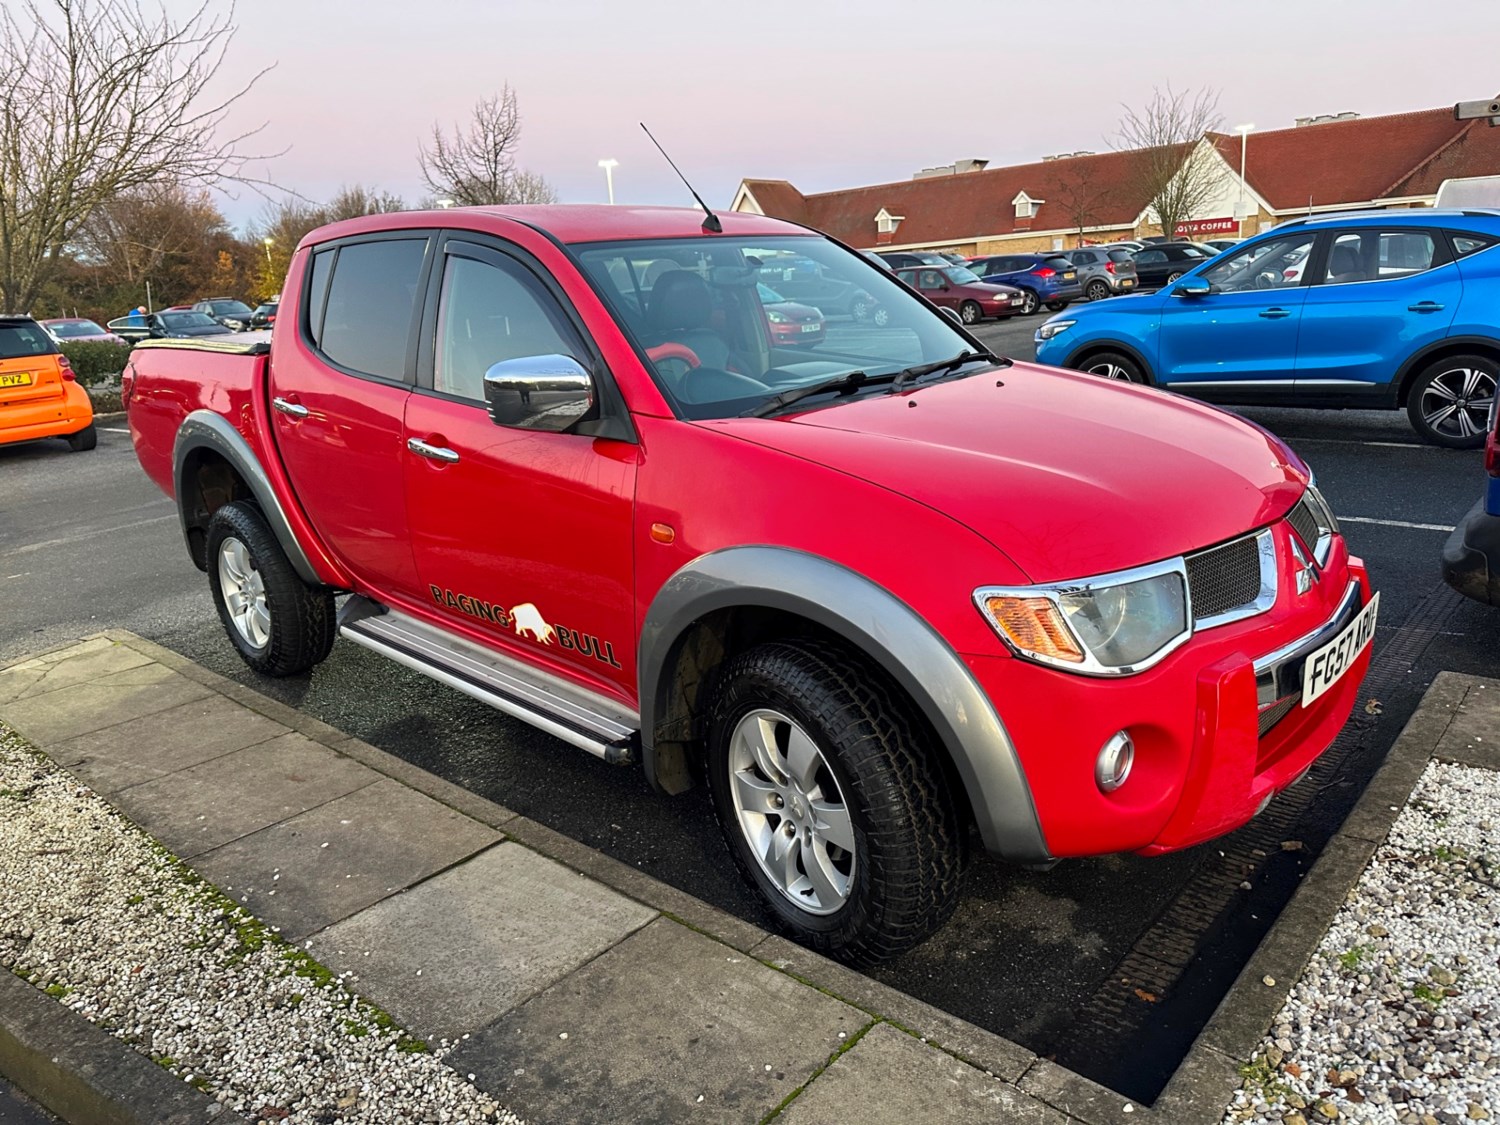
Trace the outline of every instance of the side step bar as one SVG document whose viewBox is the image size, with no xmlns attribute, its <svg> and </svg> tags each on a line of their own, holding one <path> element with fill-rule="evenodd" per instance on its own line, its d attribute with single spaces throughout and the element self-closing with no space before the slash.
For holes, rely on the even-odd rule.
<svg viewBox="0 0 1500 1125">
<path fill-rule="evenodd" d="M 338 623 L 340 635 L 591 753 L 611 764 L 630 764 L 638 759 L 640 716 L 606 698 L 528 666 L 519 661 L 460 638 L 406 614 L 385 607 L 361 595 L 352 595 L 339 613 Z"/>
</svg>

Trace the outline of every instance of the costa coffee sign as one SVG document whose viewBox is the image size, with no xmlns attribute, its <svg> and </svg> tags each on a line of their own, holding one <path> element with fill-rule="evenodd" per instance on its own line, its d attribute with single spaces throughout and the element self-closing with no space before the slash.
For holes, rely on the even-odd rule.
<svg viewBox="0 0 1500 1125">
<path fill-rule="evenodd" d="M 1232 217 L 1222 217 L 1187 221 L 1177 225 L 1175 232 L 1177 237 L 1213 234 L 1238 234 L 1238 221 Z"/>
</svg>

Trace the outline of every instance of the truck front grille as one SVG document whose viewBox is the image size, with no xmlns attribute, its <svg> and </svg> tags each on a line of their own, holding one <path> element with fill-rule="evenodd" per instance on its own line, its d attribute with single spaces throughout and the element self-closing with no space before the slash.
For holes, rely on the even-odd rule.
<svg viewBox="0 0 1500 1125">
<path fill-rule="evenodd" d="M 1300 699 L 1300 695 L 1293 695 L 1272 705 L 1258 714 L 1258 736 L 1263 738 L 1296 706 Z"/>
<path fill-rule="evenodd" d="M 1245 536 L 1186 558 L 1186 568 L 1194 618 L 1197 624 L 1229 614 L 1249 615 L 1259 610 L 1256 604 L 1262 593 L 1263 584 L 1259 538 L 1265 532 Z"/>
<path fill-rule="evenodd" d="M 1317 520 L 1306 500 L 1302 499 L 1286 517 L 1307 550 L 1309 557 L 1316 548 L 1319 536 Z"/>
</svg>

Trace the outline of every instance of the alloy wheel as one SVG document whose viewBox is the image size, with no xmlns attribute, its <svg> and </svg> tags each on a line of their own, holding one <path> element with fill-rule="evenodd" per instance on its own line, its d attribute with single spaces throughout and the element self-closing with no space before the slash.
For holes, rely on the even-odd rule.
<svg viewBox="0 0 1500 1125">
<path fill-rule="evenodd" d="M 226 609 L 235 628 L 246 642 L 257 649 L 265 648 L 271 636 L 271 617 L 263 578 L 244 543 L 239 539 L 231 536 L 224 539 L 220 546 L 218 557 L 218 569 L 221 589 Z"/>
<path fill-rule="evenodd" d="M 1465 366 L 1446 370 L 1432 378 L 1421 394 L 1420 410 L 1425 423 L 1435 432 L 1457 438 L 1470 438 L 1486 433 L 1496 391 L 1496 377 L 1490 373 L 1478 368 Z"/>
<path fill-rule="evenodd" d="M 848 900 L 856 872 L 857 854 L 851 815 L 827 759 L 810 735 L 797 723 L 777 710 L 755 709 L 742 716 L 731 735 L 728 756 L 730 787 L 738 827 L 765 876 L 778 891 L 801 910 L 818 915 L 834 914 Z"/>
<path fill-rule="evenodd" d="M 1111 361 L 1105 360 L 1096 363 L 1084 369 L 1088 373 L 1104 378 L 1129 382 L 1133 381 L 1129 372 L 1123 367 Z"/>
</svg>

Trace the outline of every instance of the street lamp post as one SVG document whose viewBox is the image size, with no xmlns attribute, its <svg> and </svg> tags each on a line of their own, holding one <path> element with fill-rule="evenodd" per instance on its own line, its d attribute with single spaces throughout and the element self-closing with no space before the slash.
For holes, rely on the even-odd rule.
<svg viewBox="0 0 1500 1125">
<path fill-rule="evenodd" d="M 613 205 L 615 201 L 614 196 L 612 175 L 614 168 L 618 166 L 618 161 L 614 159 L 602 159 L 598 161 L 598 166 L 604 169 L 606 177 L 608 198 L 608 204 Z"/>
<path fill-rule="evenodd" d="M 271 246 L 273 245 L 274 239 L 267 237 L 262 239 L 268 265 L 268 275 L 274 268 L 271 253 Z"/>
<path fill-rule="evenodd" d="M 1239 233 L 1241 238 L 1245 237 L 1244 223 L 1248 215 L 1248 207 L 1246 177 L 1246 157 L 1248 133 L 1256 128 L 1253 122 L 1234 126 L 1235 131 L 1240 134 L 1242 143 L 1241 147 L 1239 221 Z"/>
</svg>

